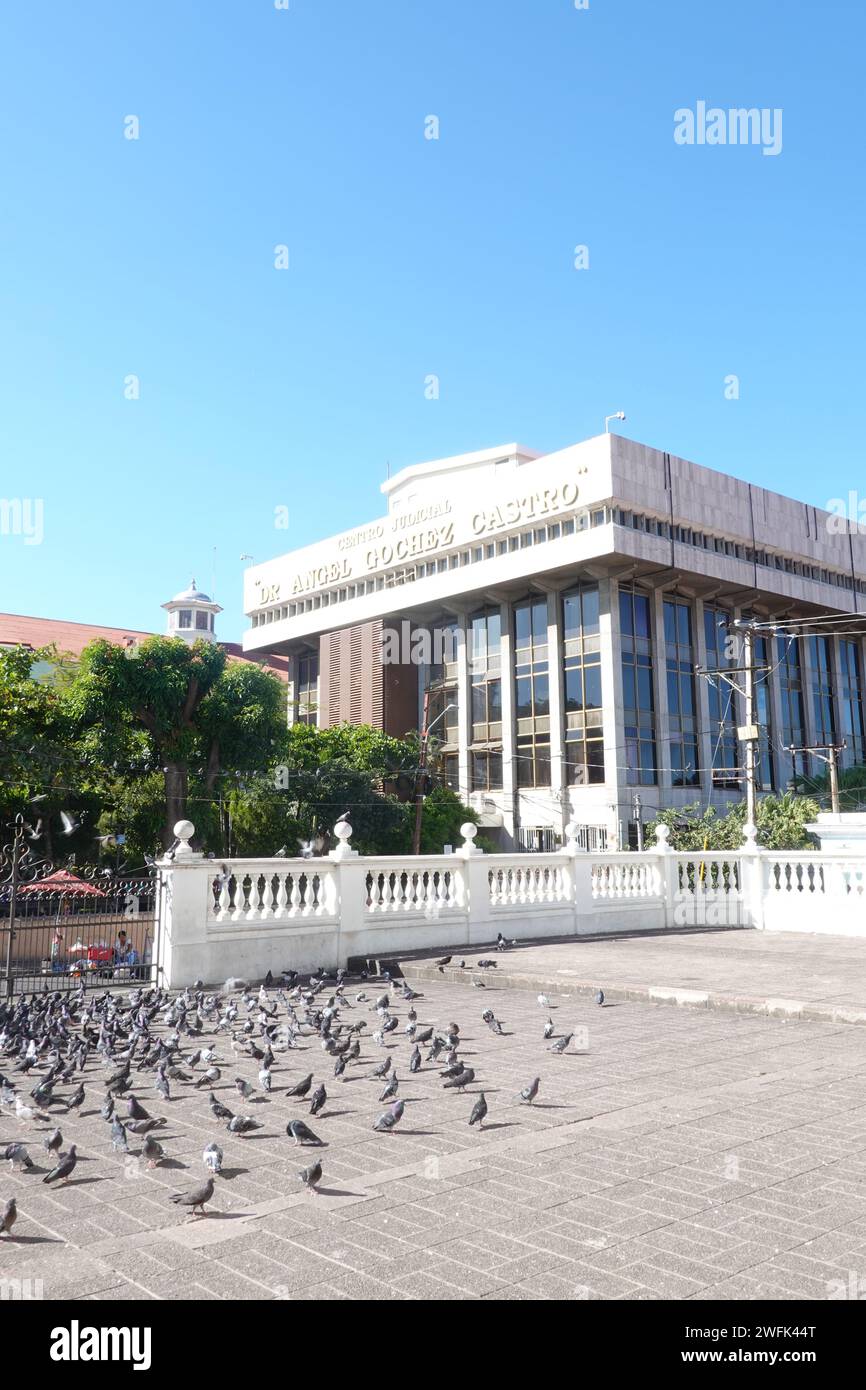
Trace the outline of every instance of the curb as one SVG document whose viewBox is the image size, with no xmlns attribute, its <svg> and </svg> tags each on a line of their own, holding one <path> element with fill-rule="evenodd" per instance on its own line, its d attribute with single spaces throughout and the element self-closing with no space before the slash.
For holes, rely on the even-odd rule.
<svg viewBox="0 0 866 1390">
<path fill-rule="evenodd" d="M 866 1010 L 845 1006 L 823 1005 L 792 999 L 731 995 L 664 985 L 632 985 L 608 986 L 602 982 L 606 1001 L 639 1002 L 787 1020 L 866 1026 Z M 451 966 L 440 969 L 432 963 L 410 959 L 383 959 L 375 961 L 380 971 L 387 970 L 394 976 L 405 978 L 412 986 L 440 980 L 471 987 L 471 978 L 485 977 L 485 984 L 496 982 L 497 989 L 524 989 L 568 998 L 573 995 L 594 996 L 599 988 L 599 981 L 576 978 L 565 983 L 561 975 L 502 973 L 468 968 L 464 970 Z"/>
</svg>

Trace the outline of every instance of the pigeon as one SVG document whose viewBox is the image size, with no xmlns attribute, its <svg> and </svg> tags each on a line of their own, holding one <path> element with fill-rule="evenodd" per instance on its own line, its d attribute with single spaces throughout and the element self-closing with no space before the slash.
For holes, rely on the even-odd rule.
<svg viewBox="0 0 866 1390">
<path fill-rule="evenodd" d="M 383 1132 L 392 1132 L 404 1113 L 404 1103 L 398 1100 L 389 1110 L 384 1112 L 378 1117 L 373 1126 L 374 1131 Z"/>
<path fill-rule="evenodd" d="M 203 1217 L 205 1213 L 205 1206 L 212 1198 L 214 1190 L 214 1182 L 212 1176 L 207 1179 L 205 1183 L 185 1193 L 172 1194 L 169 1200 L 177 1205 L 189 1207 L 194 1217 L 197 1207 Z"/>
<path fill-rule="evenodd" d="M 229 1132 L 243 1135 L 264 1126 L 261 1123 L 248 1116 L 237 1115 L 232 1117 L 229 1121 L 226 1127 Z"/>
<path fill-rule="evenodd" d="M 128 1133 L 139 1135 L 147 1135 L 154 1129 L 165 1125 L 168 1122 L 163 1118 L 152 1118 L 152 1119 L 128 1121 L 125 1127 Z"/>
<path fill-rule="evenodd" d="M 461 1090 L 475 1079 L 475 1071 L 471 1068 L 464 1068 L 457 1076 L 445 1081 L 443 1089 L 454 1089 Z"/>
<path fill-rule="evenodd" d="M 421 1055 L 419 1047 L 415 1044 L 409 1062 L 409 1069 L 412 1074 L 419 1072 L 421 1068 Z"/>
<path fill-rule="evenodd" d="M 217 1067 L 209 1067 L 194 1083 L 196 1088 L 208 1087 L 211 1088 L 221 1078 L 221 1070 Z"/>
<path fill-rule="evenodd" d="M 33 1163 L 24 1144 L 14 1142 L 7 1145 L 2 1155 L 9 1161 L 10 1167 L 14 1170 L 17 1163 L 23 1171 L 33 1167 Z"/>
<path fill-rule="evenodd" d="M 151 1118 L 150 1114 L 138 1101 L 134 1096 L 130 1096 L 127 1101 L 127 1115 L 129 1119 L 136 1120 L 146 1120 Z"/>
<path fill-rule="evenodd" d="M 320 1084 L 311 1097 L 310 1113 L 315 1116 L 322 1110 L 327 1100 L 327 1093 L 324 1084 Z"/>
<path fill-rule="evenodd" d="M 312 1086 L 313 1074 L 310 1073 L 293 1087 L 286 1092 L 287 1097 L 292 1097 L 301 1099 L 305 1098 Z"/>
<path fill-rule="evenodd" d="M 17 1206 L 15 1198 L 11 1198 L 6 1203 L 0 1218 L 0 1235 L 5 1234 L 11 1235 L 12 1229 L 17 1219 Z"/>
<path fill-rule="evenodd" d="M 379 1099 L 380 1103 L 392 1098 L 396 1095 L 399 1084 L 398 1076 L 396 1070 L 392 1074 L 388 1082 Z"/>
<path fill-rule="evenodd" d="M 429 1042 L 432 1038 L 434 1033 L 433 1027 L 430 1027 L 418 1033 L 415 1040 L 417 1044 L 421 1044 Z"/>
<path fill-rule="evenodd" d="M 498 962 L 491 959 L 480 959 L 477 963 L 478 968 L 483 969 L 498 969 Z"/>
<path fill-rule="evenodd" d="M 522 1089 L 518 1098 L 523 1102 L 527 1102 L 531 1104 L 538 1094 L 540 1083 L 540 1078 L 536 1077 L 530 1084 Z"/>
<path fill-rule="evenodd" d="M 444 967 L 448 965 L 451 961 L 452 957 L 451 955 L 439 959 L 435 962 L 441 974 L 444 971 Z"/>
<path fill-rule="evenodd" d="M 127 1135 L 124 1125 L 115 1117 L 112 1122 L 111 1127 L 111 1132 L 112 1146 L 115 1150 L 119 1150 L 124 1153 L 128 1153 L 129 1149 Z"/>
<path fill-rule="evenodd" d="M 480 1131 L 484 1126 L 484 1120 L 488 1112 L 488 1108 L 483 1090 L 474 1105 L 469 1120 L 469 1125 L 472 1126 L 478 1123 Z"/>
<path fill-rule="evenodd" d="M 112 1096 L 108 1095 L 105 1101 L 100 1108 L 100 1114 L 103 1120 L 109 1122 L 113 1119 L 115 1110 L 115 1102 Z"/>
<path fill-rule="evenodd" d="M 61 1155 L 55 1168 L 43 1177 L 42 1181 L 47 1184 L 57 1181 L 66 1183 L 71 1175 L 77 1163 L 77 1153 L 75 1145 L 71 1145 L 69 1151 Z"/>
<path fill-rule="evenodd" d="M 550 1008 L 550 1001 L 548 996 L 544 993 L 539 993 L 537 997 L 537 1001 L 540 1007 L 545 1008 Z"/>
<path fill-rule="evenodd" d="M 247 1081 L 243 1077 L 235 1077 L 235 1086 L 242 1100 L 248 1101 L 254 1095 L 254 1087 Z"/>
<path fill-rule="evenodd" d="M 221 1172 L 223 1160 L 223 1151 L 215 1142 L 211 1142 L 205 1148 L 202 1155 L 203 1161 L 205 1165 L 212 1174 L 217 1175 Z"/>
<path fill-rule="evenodd" d="M 573 1037 L 573 1033 L 569 1033 L 559 1038 L 549 1049 L 553 1053 L 560 1055 L 564 1053 L 568 1047 Z"/>
<path fill-rule="evenodd" d="M 302 1120 L 291 1120 L 285 1129 L 289 1136 L 293 1138 L 295 1145 L 302 1144 L 311 1144 L 319 1146 L 323 1146 L 323 1141 L 317 1136 L 313 1132 Z"/>
<path fill-rule="evenodd" d="M 595 1001 L 598 1006 L 603 1006 L 605 1001 L 605 996 L 603 990 L 600 988 L 595 997 Z"/>
<path fill-rule="evenodd" d="M 147 1166 L 150 1170 L 156 1167 L 165 1155 L 163 1147 L 152 1136 L 148 1134 L 145 1139 L 142 1152 L 144 1157 L 147 1161 Z"/>
<path fill-rule="evenodd" d="M 302 1170 L 298 1175 L 299 1179 L 309 1191 L 315 1192 L 318 1184 L 320 1183 L 322 1176 L 322 1165 L 320 1161 L 315 1164 Z"/>
<path fill-rule="evenodd" d="M 85 1090 L 83 1084 L 80 1084 L 76 1091 L 66 1101 L 66 1110 L 68 1112 L 74 1109 L 79 1109 L 83 1102 L 85 1097 Z"/>
<path fill-rule="evenodd" d="M 48 1153 L 59 1153 L 62 1147 L 63 1141 L 62 1131 L 56 1127 L 53 1132 L 43 1139 L 43 1144 Z"/>
<path fill-rule="evenodd" d="M 543 1033 L 544 1039 L 547 1040 L 553 1036 L 555 1026 L 551 1018 L 549 1016 L 545 1023 Z"/>
<path fill-rule="evenodd" d="M 222 1120 L 231 1120 L 235 1115 L 225 1105 L 218 1101 L 211 1091 L 209 1098 L 209 1103 L 211 1111 L 215 1118 Z"/>
<path fill-rule="evenodd" d="M 386 1076 L 391 1066 L 391 1057 L 389 1056 L 381 1063 L 374 1068 L 372 1075 L 375 1078 L 380 1079 Z"/>
</svg>

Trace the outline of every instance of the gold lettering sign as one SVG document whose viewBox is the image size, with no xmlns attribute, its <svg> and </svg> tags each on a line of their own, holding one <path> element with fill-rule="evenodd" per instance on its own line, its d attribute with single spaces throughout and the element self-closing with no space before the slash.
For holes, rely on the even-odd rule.
<svg viewBox="0 0 866 1390">
<path fill-rule="evenodd" d="M 574 506 L 577 501 L 579 490 L 576 483 L 566 482 L 557 487 L 540 489 L 522 497 L 510 499 L 506 502 L 474 513 L 471 524 L 473 532 L 477 536 L 509 528 L 529 520 Z"/>
</svg>

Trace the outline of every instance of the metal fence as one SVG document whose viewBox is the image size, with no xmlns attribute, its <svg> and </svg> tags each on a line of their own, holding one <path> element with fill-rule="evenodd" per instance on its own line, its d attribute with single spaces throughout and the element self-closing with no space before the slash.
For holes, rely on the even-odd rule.
<svg viewBox="0 0 866 1390">
<path fill-rule="evenodd" d="M 15 834 L 0 856 L 0 996 L 56 990 L 155 983 L 157 977 L 160 881 L 148 867 L 134 874 L 105 868 L 68 866 L 61 871 L 31 855 L 16 822 Z"/>
</svg>

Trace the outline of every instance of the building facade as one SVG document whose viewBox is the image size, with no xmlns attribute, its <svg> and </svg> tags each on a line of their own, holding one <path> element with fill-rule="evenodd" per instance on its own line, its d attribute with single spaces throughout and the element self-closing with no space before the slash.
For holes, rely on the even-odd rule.
<svg viewBox="0 0 866 1390">
<path fill-rule="evenodd" d="M 649 819 L 659 808 L 739 800 L 743 794 L 743 695 L 714 672 L 742 664 L 732 623 L 742 617 L 780 625 L 756 636 L 757 783 L 761 792 L 784 790 L 793 772 L 789 746 L 847 741 L 841 765 L 864 757 L 863 678 L 865 620 L 853 618 L 843 635 L 824 635 L 818 622 L 801 637 L 789 635 L 793 622 L 866 611 L 866 533 L 835 515 L 616 435 L 603 435 L 545 456 L 514 445 L 408 467 L 382 485 L 388 512 L 381 519 L 250 569 L 245 573 L 246 653 L 281 655 L 289 661 L 291 718 L 318 723 L 371 722 L 397 735 L 435 723 L 440 773 L 497 833 L 502 848 L 552 849 L 572 820 L 590 849 L 634 844 L 637 818 Z"/>
</svg>

